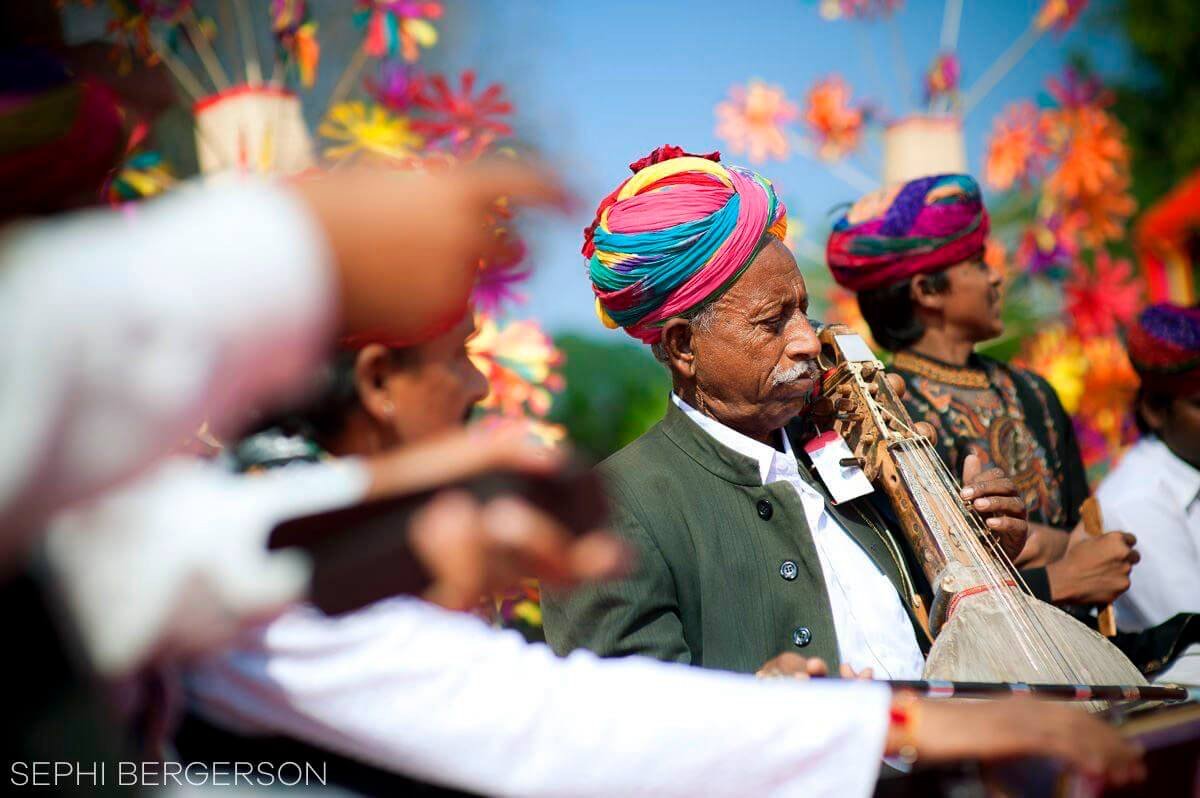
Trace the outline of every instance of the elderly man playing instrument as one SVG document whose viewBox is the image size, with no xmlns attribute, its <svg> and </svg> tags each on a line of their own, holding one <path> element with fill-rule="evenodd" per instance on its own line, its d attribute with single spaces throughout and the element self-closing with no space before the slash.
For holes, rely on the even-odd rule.
<svg viewBox="0 0 1200 798">
<path fill-rule="evenodd" d="M 543 603 L 546 638 L 559 653 L 582 647 L 607 655 L 639 654 L 713 668 L 770 674 L 829 665 L 886 678 L 919 678 L 928 637 L 921 624 L 923 585 L 915 585 L 907 547 L 885 519 L 889 508 L 874 494 L 835 505 L 826 486 L 811 473 L 798 418 L 819 394 L 818 337 L 809 319 L 806 284 L 782 239 L 786 231 L 786 212 L 769 181 L 751 171 L 721 164 L 718 155 L 694 156 L 666 146 L 630 166 L 635 174 L 602 201 L 583 246 L 601 320 L 649 344 L 672 374 L 673 390 L 664 420 L 599 466 L 614 504 L 615 524 L 641 551 L 641 565 L 630 578 L 561 597 L 551 592 Z M 1011 480 L 971 459 L 964 467 L 964 500 L 970 499 L 1011 556 L 1022 547 L 1026 533 L 1025 509 Z"/>
</svg>

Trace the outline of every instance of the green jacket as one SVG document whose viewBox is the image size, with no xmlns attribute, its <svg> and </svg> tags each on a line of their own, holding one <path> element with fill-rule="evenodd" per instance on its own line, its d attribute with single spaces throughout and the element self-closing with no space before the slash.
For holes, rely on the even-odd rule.
<svg viewBox="0 0 1200 798">
<path fill-rule="evenodd" d="M 584 647 L 604 656 L 640 655 L 730 671 L 753 672 L 769 659 L 785 651 L 824 658 L 834 669 L 839 663 L 837 640 L 820 562 L 796 491 L 783 481 L 763 486 L 755 461 L 720 445 L 670 402 L 665 418 L 648 432 L 598 466 L 612 500 L 615 529 L 634 543 L 641 557 L 635 572 L 625 580 L 581 589 L 567 596 L 547 590 L 542 598 L 545 638 L 559 655 Z M 897 588 L 911 617 L 913 596 L 905 546 L 898 546 L 881 517 L 865 498 L 833 507 L 823 486 L 800 462 L 801 474 L 826 496 L 828 508 Z M 919 641 L 927 640 L 914 619 Z"/>
</svg>

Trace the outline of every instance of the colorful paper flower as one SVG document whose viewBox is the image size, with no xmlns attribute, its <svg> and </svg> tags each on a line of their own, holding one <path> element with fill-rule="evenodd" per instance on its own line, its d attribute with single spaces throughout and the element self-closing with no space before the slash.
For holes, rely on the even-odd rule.
<svg viewBox="0 0 1200 798">
<path fill-rule="evenodd" d="M 1048 176 L 1045 188 L 1051 195 L 1070 201 L 1107 190 L 1117 183 L 1127 167 L 1128 155 L 1121 126 L 1111 115 L 1098 108 L 1084 107 L 1051 111 L 1045 114 L 1048 124 L 1047 140 L 1058 165 Z"/>
<path fill-rule="evenodd" d="M 512 113 L 512 104 L 505 99 L 503 85 L 496 83 L 491 84 L 478 95 L 474 95 L 476 77 L 474 71 L 467 70 L 460 75 L 458 90 L 453 90 L 443 75 L 434 75 L 423 81 L 417 90 L 413 101 L 415 106 L 425 111 L 425 115 L 414 122 L 414 127 L 431 141 L 447 141 L 453 151 L 472 157 L 476 156 L 498 139 L 512 134 L 512 128 L 501 118 Z"/>
<path fill-rule="evenodd" d="M 1024 185 L 1043 168 L 1049 150 L 1043 139 L 1043 126 L 1037 109 L 1030 102 L 1020 102 L 1009 106 L 996 121 L 988 141 L 985 158 L 984 175 L 986 183 L 993 189 L 1006 190 L 1019 183 Z"/>
<path fill-rule="evenodd" d="M 925 85 L 926 101 L 930 102 L 939 98 L 950 97 L 958 93 L 961 74 L 960 64 L 956 53 L 941 53 L 935 59 L 925 74 Z"/>
<path fill-rule="evenodd" d="M 1047 92 L 1060 108 L 1074 109 L 1086 106 L 1104 108 L 1113 102 L 1113 95 L 1094 74 L 1085 76 L 1072 66 L 1067 66 L 1060 76 L 1047 79 Z"/>
<path fill-rule="evenodd" d="M 396 56 L 399 51 L 405 61 L 414 62 L 419 58 L 421 48 L 429 48 L 437 44 L 438 34 L 431 21 L 442 17 L 442 3 L 429 0 L 356 0 L 356 19 L 366 22 L 367 32 L 363 47 L 368 55 L 379 58 Z"/>
<path fill-rule="evenodd" d="M 1088 364 L 1085 393 L 1080 402 L 1078 414 L 1103 436 L 1110 451 L 1114 453 L 1130 442 L 1129 414 L 1139 386 L 1139 380 L 1132 367 L 1122 341 L 1115 336 L 1097 336 L 1083 341 L 1083 354 Z"/>
<path fill-rule="evenodd" d="M 406 118 L 394 115 L 377 105 L 368 105 L 360 101 L 351 101 L 336 105 L 318 128 L 318 134 L 336 143 L 326 148 L 324 152 L 325 157 L 333 161 L 363 156 L 373 156 L 398 161 L 414 156 L 416 150 L 422 146 L 423 138 L 412 130 L 409 122 Z"/>
<path fill-rule="evenodd" d="M 492 317 L 480 314 L 476 333 L 467 345 L 470 357 L 487 379 L 491 390 L 479 407 L 493 409 L 506 416 L 519 417 L 530 415 L 536 418 L 544 417 L 551 409 L 552 392 L 561 390 L 563 384 L 561 375 L 554 371 L 563 361 L 562 355 L 554 346 L 551 340 L 533 320 L 523 320 L 510 322 L 501 327 Z"/>
<path fill-rule="evenodd" d="M 110 203 L 116 204 L 156 196 L 175 185 L 176 179 L 159 152 L 143 152 L 129 157 L 109 181 L 105 193 Z"/>
<path fill-rule="evenodd" d="M 1045 31 L 1052 28 L 1059 34 L 1065 33 L 1076 21 L 1088 4 L 1088 0 L 1045 0 L 1035 17 L 1034 24 L 1039 31 Z"/>
<path fill-rule="evenodd" d="M 532 270 L 526 259 L 527 250 L 523 241 L 507 227 L 494 227 L 494 245 L 488 257 L 480 261 L 476 286 L 473 295 L 476 307 L 488 316 L 496 316 L 504 303 L 520 303 L 526 298 L 516 290 L 516 286 L 524 282 L 531 276 Z"/>
<path fill-rule="evenodd" d="M 392 60 L 384 60 L 380 64 L 377 76 L 366 78 L 365 85 L 368 93 L 380 104 L 394 112 L 407 112 L 412 106 L 421 87 L 422 79 L 421 74 L 412 66 L 402 61 Z"/>
<path fill-rule="evenodd" d="M 1078 255 L 1078 247 L 1075 240 L 1074 228 L 1068 224 L 1062 214 L 1053 214 L 1047 218 L 1038 218 L 1023 231 L 1017 251 L 1017 258 L 1024 272 L 1033 275 L 1043 275 L 1064 270 L 1072 264 Z"/>
<path fill-rule="evenodd" d="M 1140 287 L 1132 281 L 1132 267 L 1128 259 L 1112 259 L 1105 250 L 1096 251 L 1094 268 L 1090 269 L 1081 261 L 1077 262 L 1064 286 L 1064 312 L 1071 320 L 1080 337 L 1086 339 L 1097 336 L 1111 336 L 1116 334 L 1119 328 L 1129 324 L 1140 305 Z"/>
<path fill-rule="evenodd" d="M 730 87 L 729 98 L 716 105 L 715 114 L 717 119 L 716 136 L 726 142 L 734 154 L 746 154 L 751 163 L 761 163 L 770 158 L 785 160 L 791 151 L 785 126 L 798 117 L 797 107 L 789 101 L 781 88 L 753 79 L 748 85 Z"/>
<path fill-rule="evenodd" d="M 295 64 L 302 85 L 306 88 L 311 88 L 315 83 L 320 54 L 320 46 L 317 37 L 317 24 L 310 18 L 306 0 L 271 0 L 270 11 L 273 31 L 280 48 Z"/>
<path fill-rule="evenodd" d="M 819 12 L 824 19 L 831 21 L 841 19 L 868 19 L 883 18 L 891 15 L 903 5 L 903 0 L 819 0 Z"/>
<path fill-rule="evenodd" d="M 1118 240 L 1125 235 L 1125 224 L 1136 208 L 1136 203 L 1129 191 L 1129 179 L 1122 171 L 1115 180 L 1099 192 L 1078 197 L 1072 204 L 1071 218 L 1077 229 L 1082 242 L 1091 247 L 1099 247 L 1110 241 Z"/>
<path fill-rule="evenodd" d="M 1088 365 L 1084 355 L 1082 342 L 1062 324 L 1054 324 L 1043 328 L 1024 343 L 1021 354 L 1013 360 L 1016 365 L 1029 369 L 1041 375 L 1051 384 L 1068 414 L 1075 415 L 1085 391 L 1085 381 Z"/>
<path fill-rule="evenodd" d="M 851 90 L 841 77 L 834 75 L 819 81 L 810 89 L 806 98 L 804 119 L 817 146 L 819 157 L 826 160 L 836 160 L 856 150 L 861 142 L 863 127 L 866 121 L 866 113 L 863 107 L 851 105 Z"/>
</svg>

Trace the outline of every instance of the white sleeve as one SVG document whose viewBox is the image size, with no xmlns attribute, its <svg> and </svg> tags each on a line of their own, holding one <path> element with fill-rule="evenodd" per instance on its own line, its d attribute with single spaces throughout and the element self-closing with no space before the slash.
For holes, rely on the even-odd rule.
<svg viewBox="0 0 1200 798">
<path fill-rule="evenodd" d="M 282 188 L 263 182 L 246 181 L 218 188 L 187 189 L 128 211 L 93 211 L 10 230 L 0 244 L 0 394 L 0 514 L 6 528 L 37 525 L 50 511 L 123 480 L 188 437 L 206 417 L 219 428 L 253 404 L 269 400 L 292 388 L 321 354 L 337 305 L 331 255 L 322 234 L 301 203 Z"/>
<path fill-rule="evenodd" d="M 1165 498 L 1152 501 L 1145 498 L 1138 502 L 1106 502 L 1099 492 L 1106 529 L 1124 531 L 1137 536 L 1136 550 L 1141 558 L 1130 572 L 1130 588 L 1113 602 L 1118 628 L 1124 631 L 1139 631 L 1163 623 L 1179 612 L 1200 612 L 1200 556 L 1192 542 L 1181 514 L 1169 507 Z"/>
<path fill-rule="evenodd" d="M 267 542 L 274 525 L 290 517 L 342 507 L 362 501 L 369 483 L 369 472 L 355 457 L 321 464 L 299 464 L 254 477 L 234 476 L 207 462 L 172 457 L 117 489 L 53 517 L 44 548 L 66 609 L 70 611 L 91 664 L 106 677 L 128 674 L 156 654 L 166 657 L 191 657 L 225 643 L 247 625 L 274 615 L 306 594 L 310 571 L 307 557 L 294 550 L 268 551 Z"/>
<path fill-rule="evenodd" d="M 584 651 L 559 660 L 543 645 L 528 645 L 514 632 L 499 632 L 468 616 L 447 612 L 414 599 L 392 599 L 348 616 L 328 618 L 307 607 L 290 611 L 229 652 L 199 665 L 188 676 L 189 697 L 201 716 L 247 733 L 282 734 L 416 777 L 487 794 L 511 796 L 846 796 L 870 795 L 877 777 L 885 738 L 890 692 L 871 683 L 766 680 L 638 658 L 603 661 Z"/>
</svg>

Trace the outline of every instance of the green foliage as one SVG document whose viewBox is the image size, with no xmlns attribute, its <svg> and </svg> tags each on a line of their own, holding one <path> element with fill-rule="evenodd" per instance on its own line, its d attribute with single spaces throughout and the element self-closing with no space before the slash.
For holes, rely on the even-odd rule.
<svg viewBox="0 0 1200 798">
<path fill-rule="evenodd" d="M 1118 24 L 1128 38 L 1133 53 L 1135 70 L 1131 78 L 1115 87 L 1116 98 L 1115 113 L 1127 129 L 1132 157 L 1133 193 L 1143 211 L 1200 165 L 1200 38 L 1200 4 L 1194 0 L 1121 0 L 1112 10 L 1110 18 Z"/>
<path fill-rule="evenodd" d="M 639 436 L 664 416 L 670 389 L 669 376 L 665 368 L 654 360 L 648 348 L 615 333 L 610 339 L 599 339 L 573 335 L 560 336 L 554 343 L 567 357 L 562 372 L 566 380 L 566 389 L 555 398 L 549 420 L 564 425 L 572 442 L 584 455 L 597 461 L 603 459 Z"/>
</svg>

